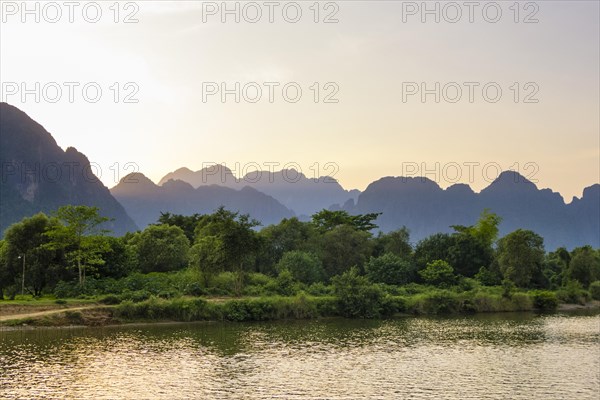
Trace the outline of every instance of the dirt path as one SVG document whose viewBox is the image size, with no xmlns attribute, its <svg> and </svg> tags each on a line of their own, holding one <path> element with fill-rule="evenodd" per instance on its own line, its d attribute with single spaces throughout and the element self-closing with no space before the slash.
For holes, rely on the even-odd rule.
<svg viewBox="0 0 600 400">
<path fill-rule="evenodd" d="M 43 316 L 60 313 L 68 311 L 79 311 L 88 309 L 99 308 L 105 308 L 110 306 L 91 305 L 87 306 L 66 308 L 53 309 L 51 310 L 34 312 L 18 314 L 6 315 L 0 315 L 0 321 L 16 320 Z"/>
</svg>

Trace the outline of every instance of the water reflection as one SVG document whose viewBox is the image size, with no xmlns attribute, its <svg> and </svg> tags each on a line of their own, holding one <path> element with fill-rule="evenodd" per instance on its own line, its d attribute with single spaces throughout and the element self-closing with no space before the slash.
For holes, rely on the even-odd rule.
<svg viewBox="0 0 600 400">
<path fill-rule="evenodd" d="M 597 398 L 600 366 L 600 319 L 598 315 L 566 316 L 536 316 L 532 314 L 497 314 L 452 318 L 409 318 L 383 321 L 335 320 L 240 324 L 230 323 L 207 323 L 79 329 L 50 329 L 0 332 L 0 398 L 163 398 L 167 399 L 190 398 L 433 398 L 464 399 Z"/>
</svg>

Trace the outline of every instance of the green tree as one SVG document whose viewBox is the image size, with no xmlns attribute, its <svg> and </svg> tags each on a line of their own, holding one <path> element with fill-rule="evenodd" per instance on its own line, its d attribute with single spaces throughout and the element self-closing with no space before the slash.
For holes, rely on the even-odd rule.
<svg viewBox="0 0 600 400">
<path fill-rule="evenodd" d="M 185 235 L 182 229 L 177 226 L 163 225 L 150 225 L 143 231 L 137 234 L 132 238 L 131 243 L 135 248 L 138 264 L 141 271 L 145 273 L 152 272 L 160 272 L 171 271 L 181 269 L 188 264 L 189 241 Z"/>
<path fill-rule="evenodd" d="M 371 282 L 388 284 L 393 285 L 403 285 L 414 281 L 415 275 L 415 269 L 411 262 L 392 253 L 387 253 L 377 258 L 371 257 L 370 261 L 365 266 L 366 275 Z"/>
<path fill-rule="evenodd" d="M 203 216 L 197 213 L 189 216 L 161 212 L 161 214 L 157 222 L 157 225 L 168 225 L 177 226 L 181 228 L 191 244 L 194 242 L 195 234 L 195 229 L 198 223 Z"/>
<path fill-rule="evenodd" d="M 571 257 L 569 252 L 565 247 L 561 247 L 553 252 L 551 252 L 546 255 L 543 263 L 542 272 L 546 281 L 548 282 L 551 289 L 556 289 L 562 285 L 563 280 L 566 275 Z"/>
<path fill-rule="evenodd" d="M 502 218 L 486 209 L 481 214 L 477 223 L 472 226 L 453 226 L 455 232 L 452 236 L 454 241 L 448 251 L 448 261 L 455 269 L 456 273 L 468 277 L 472 277 L 479 272 L 481 267 L 489 267 L 493 259 L 493 245 L 497 238 L 498 234 L 498 226 Z"/>
<path fill-rule="evenodd" d="M 400 229 L 384 234 L 380 232 L 375 241 L 375 254 L 379 256 L 387 253 L 391 253 L 404 259 L 408 259 L 412 257 L 412 247 L 410 243 L 410 237 L 408 229 L 405 227 L 400 228 Z"/>
<path fill-rule="evenodd" d="M 39 213 L 10 226 L 5 233 L 7 271 L 13 276 L 13 283 L 16 277 L 20 277 L 20 289 L 30 291 L 35 296 L 39 296 L 51 277 L 52 266 L 57 262 L 57 252 L 48 247 L 49 239 L 45 232 L 58 226 L 57 220 L 48 218 L 44 213 Z"/>
<path fill-rule="evenodd" d="M 128 238 L 124 237 L 104 237 L 107 246 L 100 256 L 104 261 L 103 267 L 99 272 L 100 277 L 122 278 L 128 275 L 132 272 L 138 269 L 137 256 L 134 246 L 131 246 L 128 242 Z"/>
<path fill-rule="evenodd" d="M 435 261 L 428 263 L 425 269 L 419 271 L 419 274 L 424 281 L 429 284 L 439 286 L 447 286 L 453 284 L 456 280 L 452 266 L 444 260 L 435 260 Z"/>
<path fill-rule="evenodd" d="M 258 265 L 261 272 L 275 274 L 275 266 L 286 252 L 297 250 L 308 251 L 313 247 L 313 239 L 316 234 L 314 226 L 310 223 L 300 221 L 295 217 L 288 219 L 283 219 L 279 224 L 267 226 L 258 233 L 262 245 L 258 257 Z"/>
<path fill-rule="evenodd" d="M 215 213 L 203 216 L 198 223 L 195 232 L 197 241 L 205 237 L 213 237 L 218 240 L 221 244 L 220 248 L 222 252 L 220 256 L 226 269 L 236 272 L 236 293 L 241 296 L 245 274 L 254 264 L 260 246 L 260 242 L 257 233 L 252 229 L 261 224 L 257 221 L 245 214 L 241 215 L 237 212 L 228 211 L 224 207 L 220 207 Z"/>
<path fill-rule="evenodd" d="M 333 277 L 332 282 L 334 293 L 337 299 L 337 304 L 338 310 L 342 316 L 353 318 L 371 318 L 378 317 L 381 313 L 384 294 L 378 286 L 372 285 L 366 277 L 359 275 L 358 269 L 354 267 L 340 275 Z"/>
<path fill-rule="evenodd" d="M 361 230 L 358 230 L 348 225 L 339 225 L 323 234 L 320 239 L 320 244 L 319 255 L 324 267 L 327 279 L 345 272 L 352 266 L 356 266 L 361 269 L 372 253 L 372 244 L 370 240 L 370 234 Z"/>
<path fill-rule="evenodd" d="M 59 208 L 56 212 L 56 217 L 61 223 L 54 226 L 48 230 L 47 234 L 50 239 L 49 247 L 53 249 L 62 249 L 65 253 L 68 260 L 72 263 L 76 265 L 78 273 L 78 280 L 80 285 L 84 283 L 87 269 L 92 269 L 97 265 L 102 265 L 104 262 L 100 256 L 100 252 L 107 250 L 107 242 L 100 237 L 108 231 L 101 229 L 101 225 L 110 219 L 99 215 L 99 209 L 95 207 L 66 205 Z"/>
<path fill-rule="evenodd" d="M 569 280 L 576 280 L 586 289 L 592 281 L 600 280 L 600 254 L 590 246 L 589 246 L 580 247 L 573 250 L 571 254 L 572 254 L 566 273 L 566 278 Z"/>
<path fill-rule="evenodd" d="M 218 272 L 223 271 L 225 262 L 224 257 L 225 252 L 223 248 L 223 242 L 218 236 L 206 236 L 198 239 L 194 245 L 190 248 L 190 266 L 200 272 L 204 281 L 205 287 L 209 287 L 211 284 L 214 277 Z"/>
<path fill-rule="evenodd" d="M 372 213 L 355 215 L 351 215 L 344 211 L 332 211 L 324 209 L 312 215 L 312 223 L 321 233 L 329 231 L 341 225 L 347 225 L 358 230 L 368 232 L 379 227 L 372 221 L 376 220 L 381 213 Z"/>
<path fill-rule="evenodd" d="M 545 254 L 543 242 L 543 238 L 534 232 L 529 230 L 519 229 L 506 235 L 498 241 L 497 256 L 497 261 L 501 272 L 504 278 L 510 280 L 516 285 L 522 287 L 528 287 L 536 275 L 541 274 L 541 269 Z"/>
<path fill-rule="evenodd" d="M 444 233 L 436 233 L 418 242 L 417 246 L 415 248 L 415 253 L 414 255 L 416 264 L 419 269 L 425 268 L 427 264 L 436 260 L 443 260 L 449 262 L 451 249 L 455 243 L 455 239 L 451 235 Z"/>
<path fill-rule="evenodd" d="M 289 271 L 294 280 L 310 285 L 310 284 L 324 280 L 325 273 L 320 259 L 314 254 L 297 250 L 293 250 L 285 253 L 277 265 L 277 270 L 281 272 L 285 270 Z"/>
</svg>

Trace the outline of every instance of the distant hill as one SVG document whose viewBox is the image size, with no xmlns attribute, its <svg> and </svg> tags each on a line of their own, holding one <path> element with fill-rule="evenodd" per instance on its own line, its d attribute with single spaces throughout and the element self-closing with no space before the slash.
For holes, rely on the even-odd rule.
<svg viewBox="0 0 600 400">
<path fill-rule="evenodd" d="M 309 178 L 293 169 L 287 169 L 279 171 L 257 171 L 248 173 L 244 177 L 237 179 L 231 170 L 225 166 L 216 164 L 197 171 L 193 171 L 185 167 L 169 173 L 159 181 L 159 186 L 170 180 L 180 180 L 188 183 L 197 188 L 202 186 L 217 185 L 225 187 L 239 189 L 249 186 L 274 198 L 300 216 L 310 216 L 316 212 L 333 205 L 343 203 L 351 199 L 355 200 L 361 192 L 357 190 L 346 191 L 334 178 L 324 176 L 317 179 Z"/>
<path fill-rule="evenodd" d="M 247 214 L 261 222 L 264 226 L 278 222 L 284 218 L 295 216 L 293 212 L 273 198 L 250 187 L 244 187 L 239 190 L 215 185 L 194 187 L 188 183 L 180 180 L 170 180 L 159 186 L 140 173 L 126 175 L 111 191 L 114 197 L 118 199 L 137 224 L 142 228 L 157 221 L 161 212 L 167 212 L 186 215 L 211 213 L 222 205 L 231 210 Z"/>
<path fill-rule="evenodd" d="M 585 189 L 581 199 L 575 198 L 570 204 L 566 204 L 560 194 L 553 192 L 549 189 L 538 189 L 536 185 L 516 172 L 506 171 L 480 193 L 474 193 L 468 185 L 461 184 L 452 186 L 444 190 L 434 182 L 426 178 L 385 177 L 371 183 L 359 197 L 356 203 L 348 202 L 341 208 L 351 213 L 383 212 L 382 216 L 376 221 L 383 231 L 390 231 L 404 225 L 410 229 L 412 241 L 418 241 L 436 232 L 452 232 L 451 225 L 472 225 L 477 219 L 483 209 L 488 208 L 503 218 L 500 228 L 500 234 L 504 235 L 519 228 L 531 229 L 544 237 L 546 248 L 552 250 L 560 246 L 572 247 L 589 244 L 600 248 L 600 185 L 596 184 Z"/>
<path fill-rule="evenodd" d="M 106 229 L 111 229 L 113 234 L 120 235 L 128 231 L 135 231 L 137 227 L 119 203 L 113 198 L 108 189 L 95 176 L 85 155 L 70 147 L 63 151 L 57 144 L 53 137 L 39 124 L 22 111 L 6 103 L 0 103 L 0 166 L 1 170 L 0 189 L 0 236 L 8 226 L 40 211 L 49 213 L 61 206 L 69 204 L 95 206 L 99 207 L 101 214 L 114 219 L 106 225 Z"/>
</svg>

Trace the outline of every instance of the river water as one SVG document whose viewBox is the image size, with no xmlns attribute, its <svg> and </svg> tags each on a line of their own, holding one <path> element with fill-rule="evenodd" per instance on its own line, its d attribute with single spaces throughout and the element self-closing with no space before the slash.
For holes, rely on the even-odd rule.
<svg viewBox="0 0 600 400">
<path fill-rule="evenodd" d="M 381 321 L 336 319 L 316 321 L 288 321 L 264 323 L 208 323 L 145 325 L 121 327 L 42 329 L 0 332 L 0 398 L 137 399 L 423 399 L 598 399 L 600 391 L 600 316 L 587 314 L 541 316 L 525 313 L 438 318 L 405 318 Z"/>
</svg>

